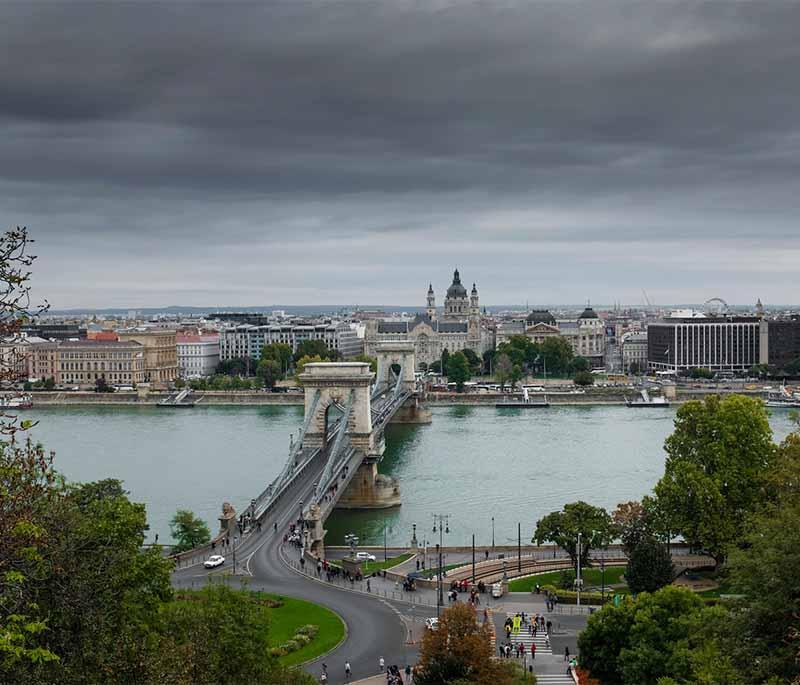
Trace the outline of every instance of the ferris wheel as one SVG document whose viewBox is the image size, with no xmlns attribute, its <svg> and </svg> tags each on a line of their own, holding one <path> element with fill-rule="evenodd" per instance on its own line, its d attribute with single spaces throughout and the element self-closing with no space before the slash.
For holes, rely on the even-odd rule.
<svg viewBox="0 0 800 685">
<path fill-rule="evenodd" d="M 723 315 L 728 313 L 729 307 L 727 303 L 721 298 L 716 297 L 708 300 L 703 304 L 703 309 L 706 314 L 717 315 Z"/>
</svg>

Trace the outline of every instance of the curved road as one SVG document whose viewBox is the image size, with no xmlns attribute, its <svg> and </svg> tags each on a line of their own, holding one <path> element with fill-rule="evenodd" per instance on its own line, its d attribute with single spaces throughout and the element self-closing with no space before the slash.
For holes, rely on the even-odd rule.
<svg viewBox="0 0 800 685">
<path fill-rule="evenodd" d="M 335 612 L 345 621 L 347 632 L 344 642 L 329 655 L 306 665 L 306 670 L 319 677 L 323 660 L 327 664 L 330 684 L 344 683 L 344 663 L 350 661 L 353 681 L 379 673 L 378 661 L 382 655 L 387 665 L 396 664 L 402 668 L 416 661 L 416 649 L 405 645 L 407 630 L 397 610 L 384 600 L 339 588 L 302 576 L 285 563 L 284 558 L 298 559 L 301 553 L 296 547 L 282 544 L 283 535 L 300 512 L 300 501 L 309 501 L 314 482 L 318 476 L 316 469 L 309 469 L 309 473 L 299 476 L 284 499 L 284 503 L 262 520 L 262 532 L 252 532 L 236 549 L 237 570 L 247 580 L 250 588 L 307 600 L 325 606 Z M 206 582 L 210 574 L 200 564 L 175 571 L 172 582 L 179 587 Z M 228 551 L 225 568 L 232 566 L 232 555 Z M 278 525 L 277 533 L 272 530 L 274 522 Z"/>
</svg>

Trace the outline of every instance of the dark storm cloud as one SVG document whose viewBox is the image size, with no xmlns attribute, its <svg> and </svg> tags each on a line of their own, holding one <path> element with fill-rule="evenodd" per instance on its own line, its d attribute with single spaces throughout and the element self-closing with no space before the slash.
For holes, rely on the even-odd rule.
<svg viewBox="0 0 800 685">
<path fill-rule="evenodd" d="M 703 299 L 709 287 L 735 301 L 759 288 L 763 300 L 799 299 L 779 285 L 787 249 L 795 258 L 800 150 L 800 43 L 796 39 L 800 8 L 797 3 L 395 3 L 363 2 L 228 4 L 75 3 L 6 3 L 0 6 L 0 161 L 0 209 L 7 223 L 28 223 L 40 239 L 42 287 L 60 293 L 66 304 L 208 302 L 208 291 L 225 295 L 227 304 L 285 301 L 420 301 L 417 290 L 458 261 L 488 301 L 519 301 L 548 289 L 547 301 L 578 301 L 591 292 L 609 299 L 637 298 L 644 280 L 668 299 Z M 115 267 L 93 274 L 111 280 L 97 293 L 91 272 L 65 276 L 59 265 L 89 258 Z M 744 247 L 758 264 L 771 263 L 771 274 L 748 273 L 747 284 L 737 275 L 745 268 Z M 218 288 L 179 277 L 188 272 L 237 282 Z M 704 273 L 693 265 L 698 255 L 714 265 Z M 568 285 L 559 262 L 575 269 Z M 275 259 L 296 260 L 290 271 Z M 308 267 L 298 282 L 297 264 Z M 590 245 L 591 257 L 575 250 Z"/>
</svg>

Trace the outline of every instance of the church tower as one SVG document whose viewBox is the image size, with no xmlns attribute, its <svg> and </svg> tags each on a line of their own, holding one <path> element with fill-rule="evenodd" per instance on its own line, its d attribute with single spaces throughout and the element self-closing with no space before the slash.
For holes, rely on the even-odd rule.
<svg viewBox="0 0 800 685">
<path fill-rule="evenodd" d="M 477 289 L 475 283 L 473 283 L 470 299 L 470 306 L 469 315 L 470 319 L 480 319 L 480 313 L 479 298 Z"/>
<path fill-rule="evenodd" d="M 427 295 L 427 308 L 426 312 L 429 319 L 432 321 L 436 319 L 436 312 L 435 297 L 431 282 Z"/>
<path fill-rule="evenodd" d="M 467 292 L 461 282 L 458 269 L 455 269 L 453 277 L 453 281 L 446 294 L 444 306 L 445 310 L 444 315 L 444 319 L 453 321 L 464 320 L 468 315 L 468 297 Z"/>
</svg>

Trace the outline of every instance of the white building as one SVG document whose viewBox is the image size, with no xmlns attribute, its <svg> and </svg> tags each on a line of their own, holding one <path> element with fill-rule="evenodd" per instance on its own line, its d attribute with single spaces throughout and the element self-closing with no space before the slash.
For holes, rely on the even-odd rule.
<svg viewBox="0 0 800 685">
<path fill-rule="evenodd" d="M 647 351 L 648 347 L 647 336 L 647 332 L 628 332 L 621 337 L 621 353 L 623 370 L 629 372 L 634 364 L 641 371 L 645 371 L 647 367 L 648 356 Z"/>
<path fill-rule="evenodd" d="M 196 378 L 209 376 L 214 374 L 220 361 L 220 335 L 202 335 L 178 334 L 176 338 L 177 358 L 179 376 L 183 378 Z"/>
<path fill-rule="evenodd" d="M 327 321 L 319 323 L 295 323 L 260 325 L 242 324 L 225 328 L 220 332 L 220 357 L 222 361 L 247 357 L 258 359 L 264 346 L 277 343 L 288 344 L 295 353 L 300 343 L 306 340 L 322 340 L 327 348 L 338 352 L 343 359 L 351 359 L 363 351 L 363 341 L 359 339 L 356 331 L 346 322 Z"/>
</svg>

